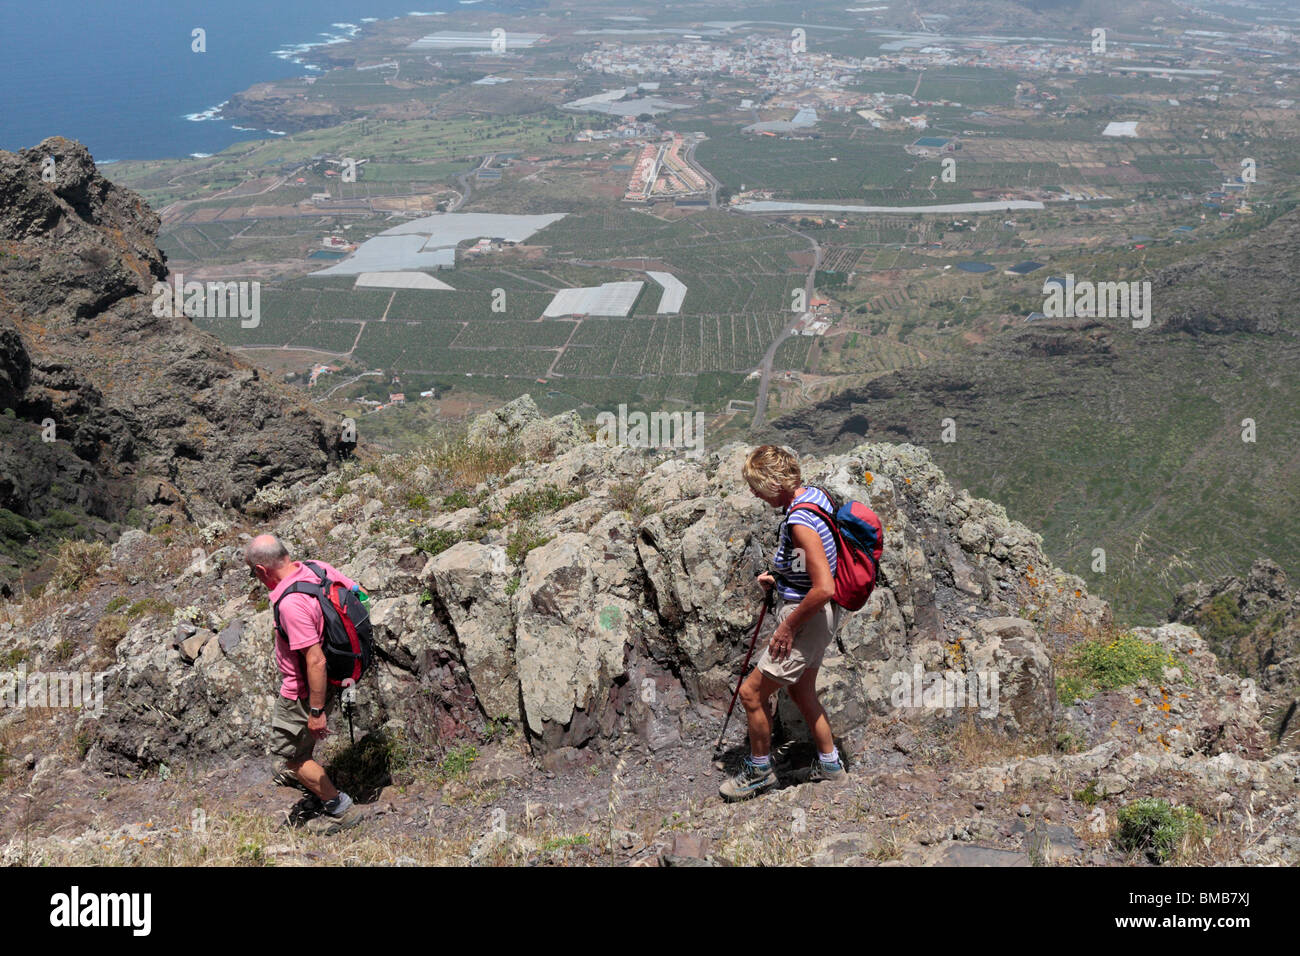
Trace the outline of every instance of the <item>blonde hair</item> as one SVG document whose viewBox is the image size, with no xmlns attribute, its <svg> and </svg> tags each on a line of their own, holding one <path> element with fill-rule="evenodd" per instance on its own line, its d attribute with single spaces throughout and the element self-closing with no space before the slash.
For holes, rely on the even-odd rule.
<svg viewBox="0 0 1300 956">
<path fill-rule="evenodd" d="M 797 458 L 785 449 L 772 445 L 763 445 L 754 449 L 747 458 L 743 467 L 743 475 L 752 490 L 766 497 L 779 497 L 785 493 L 792 493 L 801 485 L 801 471 Z"/>
</svg>

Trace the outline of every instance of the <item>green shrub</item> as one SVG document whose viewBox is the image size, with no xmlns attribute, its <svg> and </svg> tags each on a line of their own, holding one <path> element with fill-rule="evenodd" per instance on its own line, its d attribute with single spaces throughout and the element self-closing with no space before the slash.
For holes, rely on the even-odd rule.
<svg viewBox="0 0 1300 956">
<path fill-rule="evenodd" d="M 472 506 L 473 502 L 468 493 L 464 490 L 456 490 L 444 497 L 442 503 L 443 510 L 457 510 Z"/>
<path fill-rule="evenodd" d="M 440 767 L 440 776 L 445 779 L 457 779 L 466 775 L 471 765 L 479 756 L 477 748 L 472 745 L 462 745 L 448 751 L 443 760 Z"/>
<path fill-rule="evenodd" d="M 1153 862 L 1163 863 L 1202 839 L 1205 833 L 1204 820 L 1198 812 L 1185 805 L 1171 806 L 1167 800 L 1156 798 L 1142 798 L 1122 807 L 1118 814 L 1119 827 L 1116 838 L 1117 845 L 1124 851 L 1143 851 Z"/>
<path fill-rule="evenodd" d="M 549 852 L 570 847 L 581 846 L 586 846 L 590 844 L 590 839 L 589 835 L 584 833 L 570 836 L 563 836 L 550 839 L 543 843 L 540 848 L 541 852 Z"/>
<path fill-rule="evenodd" d="M 45 516 L 45 524 L 49 529 L 56 530 L 64 530 L 77 527 L 80 523 L 78 518 L 65 510 L 59 509 L 53 509 Z"/>
<path fill-rule="evenodd" d="M 119 595 L 109 601 L 105 608 L 105 614 L 112 614 L 120 610 L 129 604 L 129 598 L 124 595 Z"/>
<path fill-rule="evenodd" d="M 521 563 L 530 551 L 547 543 L 551 538 L 542 534 L 536 527 L 528 523 L 523 523 L 508 537 L 506 549 L 507 558 L 514 564 Z"/>
<path fill-rule="evenodd" d="M 561 510 L 571 504 L 583 499 L 586 495 L 582 488 L 564 489 L 552 486 L 545 487 L 522 493 L 511 497 L 505 505 L 505 511 L 513 518 L 524 520 L 543 514 L 548 514 Z"/>
<path fill-rule="evenodd" d="M 39 533 L 40 527 L 37 523 L 6 509 L 0 508 L 0 538 L 4 538 L 18 542 L 23 542 Z"/>
<path fill-rule="evenodd" d="M 29 659 L 30 653 L 28 649 L 15 647 L 11 649 L 6 653 L 0 656 L 0 668 L 7 669 L 12 669 Z"/>
<path fill-rule="evenodd" d="M 487 721 L 485 725 L 484 736 L 490 742 L 510 736 L 514 730 L 511 720 L 507 715 L 501 715 Z"/>
<path fill-rule="evenodd" d="M 160 615 L 171 616 L 175 611 L 175 607 L 169 602 L 161 599 L 150 597 L 138 601 L 132 604 L 126 609 L 125 614 L 128 620 L 133 621 L 145 616 Z"/>
<path fill-rule="evenodd" d="M 1251 629 L 1251 624 L 1242 618 L 1237 602 L 1231 594 L 1220 594 L 1207 603 L 1198 615 L 1197 624 L 1198 630 L 1217 652 L 1230 645 L 1238 638 L 1248 633 Z"/>
<path fill-rule="evenodd" d="M 1143 679 L 1154 682 L 1162 681 L 1164 669 L 1175 664 L 1171 654 L 1159 645 L 1141 639 L 1130 633 L 1124 633 L 1108 641 L 1104 638 L 1085 641 L 1075 646 L 1065 658 L 1058 662 L 1056 683 L 1058 699 L 1068 706 L 1076 698 L 1089 698 L 1100 692 L 1136 683 Z"/>
<path fill-rule="evenodd" d="M 431 556 L 439 554 L 462 540 L 462 535 L 457 532 L 445 529 L 431 530 L 417 531 L 413 537 L 413 543 L 415 547 Z"/>
</svg>

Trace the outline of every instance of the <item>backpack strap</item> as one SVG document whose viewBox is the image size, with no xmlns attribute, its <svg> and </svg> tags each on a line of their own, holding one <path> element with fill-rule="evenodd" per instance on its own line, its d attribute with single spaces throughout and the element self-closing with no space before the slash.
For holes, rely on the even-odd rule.
<svg viewBox="0 0 1300 956">
<path fill-rule="evenodd" d="M 840 536 L 833 514 L 838 511 L 839 505 L 835 497 L 828 491 L 818 486 L 810 485 L 806 487 L 819 492 L 826 496 L 831 504 L 831 514 L 811 500 L 795 504 L 789 508 L 783 521 L 783 527 L 788 524 L 789 515 L 798 510 L 810 510 L 827 525 L 836 541 L 837 549 L 842 547 Z"/>
<path fill-rule="evenodd" d="M 797 510 L 813 510 L 819 518 L 821 518 L 831 531 L 836 543 L 837 552 L 842 547 L 834 521 L 827 515 L 825 511 L 811 502 L 802 502 L 789 508 L 783 517 L 778 530 L 778 543 L 784 536 L 789 545 L 794 546 L 792 532 L 788 531 L 788 521 L 790 514 Z M 780 585 L 793 588 L 788 579 L 774 568 L 770 572 Z"/>
<path fill-rule="evenodd" d="M 845 545 L 842 534 L 833 516 L 820 506 L 813 502 L 802 502 L 790 508 L 787 514 L 787 523 L 789 514 L 797 510 L 807 510 L 812 512 L 823 521 L 831 532 L 836 544 L 837 551 L 844 549 Z"/>
<path fill-rule="evenodd" d="M 318 577 L 318 582 L 314 583 L 306 582 L 296 582 L 290 585 L 280 596 L 273 607 L 273 622 L 276 632 L 284 637 L 284 632 L 280 622 L 279 607 L 284 598 L 291 594 L 300 593 L 313 595 L 322 603 L 326 598 L 327 577 L 324 571 L 314 562 L 305 560 L 300 563 L 306 566 Z"/>
</svg>

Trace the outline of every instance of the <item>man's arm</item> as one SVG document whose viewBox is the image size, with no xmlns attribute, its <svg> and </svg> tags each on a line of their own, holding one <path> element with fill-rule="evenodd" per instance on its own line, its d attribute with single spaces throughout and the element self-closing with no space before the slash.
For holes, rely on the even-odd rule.
<svg viewBox="0 0 1300 956">
<path fill-rule="evenodd" d="M 284 599 L 281 608 L 281 621 L 291 650 L 302 655 L 304 671 L 308 686 L 308 705 L 312 708 L 323 710 L 328 686 L 325 657 L 321 643 L 323 620 L 318 603 L 307 595 L 293 594 Z M 317 739 L 322 739 L 328 733 L 326 719 L 323 713 L 320 717 L 309 717 L 308 727 Z"/>
<path fill-rule="evenodd" d="M 316 709 L 324 709 L 328 685 L 326 659 L 320 643 L 315 643 L 303 651 L 306 672 L 309 688 L 309 707 Z"/>
</svg>

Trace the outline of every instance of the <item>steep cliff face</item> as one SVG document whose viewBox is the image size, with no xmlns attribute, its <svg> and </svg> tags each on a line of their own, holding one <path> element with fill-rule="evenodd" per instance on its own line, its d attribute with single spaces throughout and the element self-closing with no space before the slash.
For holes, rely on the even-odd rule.
<svg viewBox="0 0 1300 956">
<path fill-rule="evenodd" d="M 167 278 L 166 264 L 155 243 L 159 220 L 139 196 L 102 178 L 84 146 L 54 137 L 27 151 L 0 153 L 0 471 L 0 542 L 1 578 L 35 556 L 33 545 L 57 535 L 107 531 L 109 523 L 167 513 L 200 517 L 245 502 L 263 485 L 318 475 L 336 452 L 336 438 L 318 415 L 225 350 L 211 335 L 198 331 L 187 318 L 153 315 L 154 284 Z"/>
</svg>

